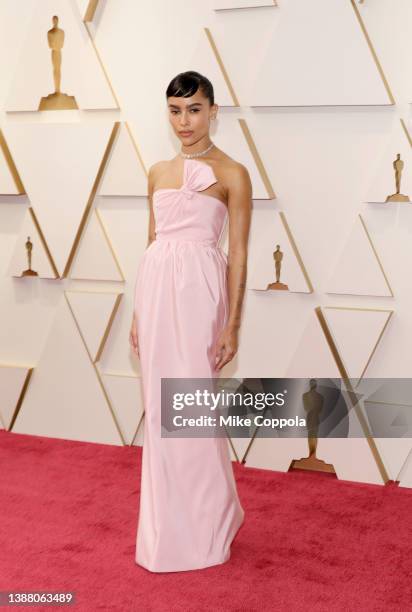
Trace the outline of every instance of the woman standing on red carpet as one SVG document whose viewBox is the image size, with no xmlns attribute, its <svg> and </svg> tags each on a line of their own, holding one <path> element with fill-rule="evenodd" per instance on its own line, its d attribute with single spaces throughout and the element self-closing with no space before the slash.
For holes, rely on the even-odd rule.
<svg viewBox="0 0 412 612">
<path fill-rule="evenodd" d="M 252 188 L 248 170 L 215 146 L 209 136 L 210 122 L 216 119 L 218 107 L 214 102 L 213 86 L 208 79 L 193 70 L 177 75 L 170 83 L 166 92 L 170 123 L 181 144 L 180 154 L 170 160 L 157 162 L 150 168 L 148 186 L 150 209 L 148 245 L 139 264 L 135 288 L 134 314 L 130 334 L 131 345 L 140 358 L 145 412 L 139 518 L 136 547 L 136 563 L 153 572 L 167 572 L 199 569 L 225 562 L 230 558 L 230 546 L 244 519 L 244 511 L 239 500 L 226 438 L 161 438 L 161 378 L 217 378 L 222 367 L 232 360 L 238 349 L 238 336 L 247 272 L 247 247 L 250 224 Z M 229 256 L 218 245 L 228 218 L 229 222 Z"/>
</svg>

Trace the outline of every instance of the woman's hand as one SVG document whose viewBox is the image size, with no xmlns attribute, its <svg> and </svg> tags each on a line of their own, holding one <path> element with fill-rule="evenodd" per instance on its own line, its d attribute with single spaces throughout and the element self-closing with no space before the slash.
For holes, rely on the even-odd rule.
<svg viewBox="0 0 412 612">
<path fill-rule="evenodd" d="M 129 335 L 129 341 L 132 349 L 135 353 L 139 357 L 137 330 L 135 318 L 133 315 L 132 323 Z"/>
<path fill-rule="evenodd" d="M 216 344 L 216 357 L 215 368 L 219 370 L 230 361 L 231 361 L 237 352 L 238 348 L 238 327 L 235 327 L 228 325 L 223 330 Z"/>
</svg>

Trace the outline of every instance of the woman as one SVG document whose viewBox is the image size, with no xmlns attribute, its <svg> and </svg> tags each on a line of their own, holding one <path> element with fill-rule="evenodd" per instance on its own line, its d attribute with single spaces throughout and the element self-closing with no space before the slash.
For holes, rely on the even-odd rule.
<svg viewBox="0 0 412 612">
<path fill-rule="evenodd" d="M 213 88 L 208 79 L 193 70 L 177 75 L 170 83 L 166 92 L 170 122 L 182 145 L 180 154 L 170 160 L 157 162 L 150 168 L 148 182 L 150 212 L 148 245 L 140 262 L 136 279 L 134 311 L 130 339 L 132 348 L 140 357 L 145 414 L 139 518 L 136 547 L 136 563 L 153 572 L 164 572 L 200 569 L 225 562 L 230 556 L 230 545 L 244 519 L 244 512 L 238 497 L 226 438 L 161 438 L 160 378 L 213 378 L 236 355 L 247 269 L 247 246 L 250 223 L 252 187 L 247 169 L 215 146 L 209 136 L 210 121 L 216 119 L 218 106 L 214 103 Z M 217 246 L 228 216 L 229 220 L 229 257 Z"/>
</svg>

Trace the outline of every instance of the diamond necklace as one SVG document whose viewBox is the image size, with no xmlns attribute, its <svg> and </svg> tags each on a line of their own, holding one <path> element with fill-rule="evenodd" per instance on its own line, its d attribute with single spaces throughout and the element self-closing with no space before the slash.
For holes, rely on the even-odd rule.
<svg viewBox="0 0 412 612">
<path fill-rule="evenodd" d="M 204 151 L 191 154 L 184 153 L 181 151 L 180 150 L 180 155 L 184 158 L 194 158 L 202 156 L 209 152 L 212 147 L 215 146 L 213 142 L 204 150 Z"/>
</svg>

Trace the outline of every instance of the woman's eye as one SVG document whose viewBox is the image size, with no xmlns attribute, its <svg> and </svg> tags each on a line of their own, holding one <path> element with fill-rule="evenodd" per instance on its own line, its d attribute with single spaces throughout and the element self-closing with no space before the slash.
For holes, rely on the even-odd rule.
<svg viewBox="0 0 412 612">
<path fill-rule="evenodd" d="M 173 110 L 169 111 L 174 115 L 180 112 L 180 111 Z M 199 112 L 199 109 L 191 109 L 190 112 L 197 113 Z"/>
</svg>

